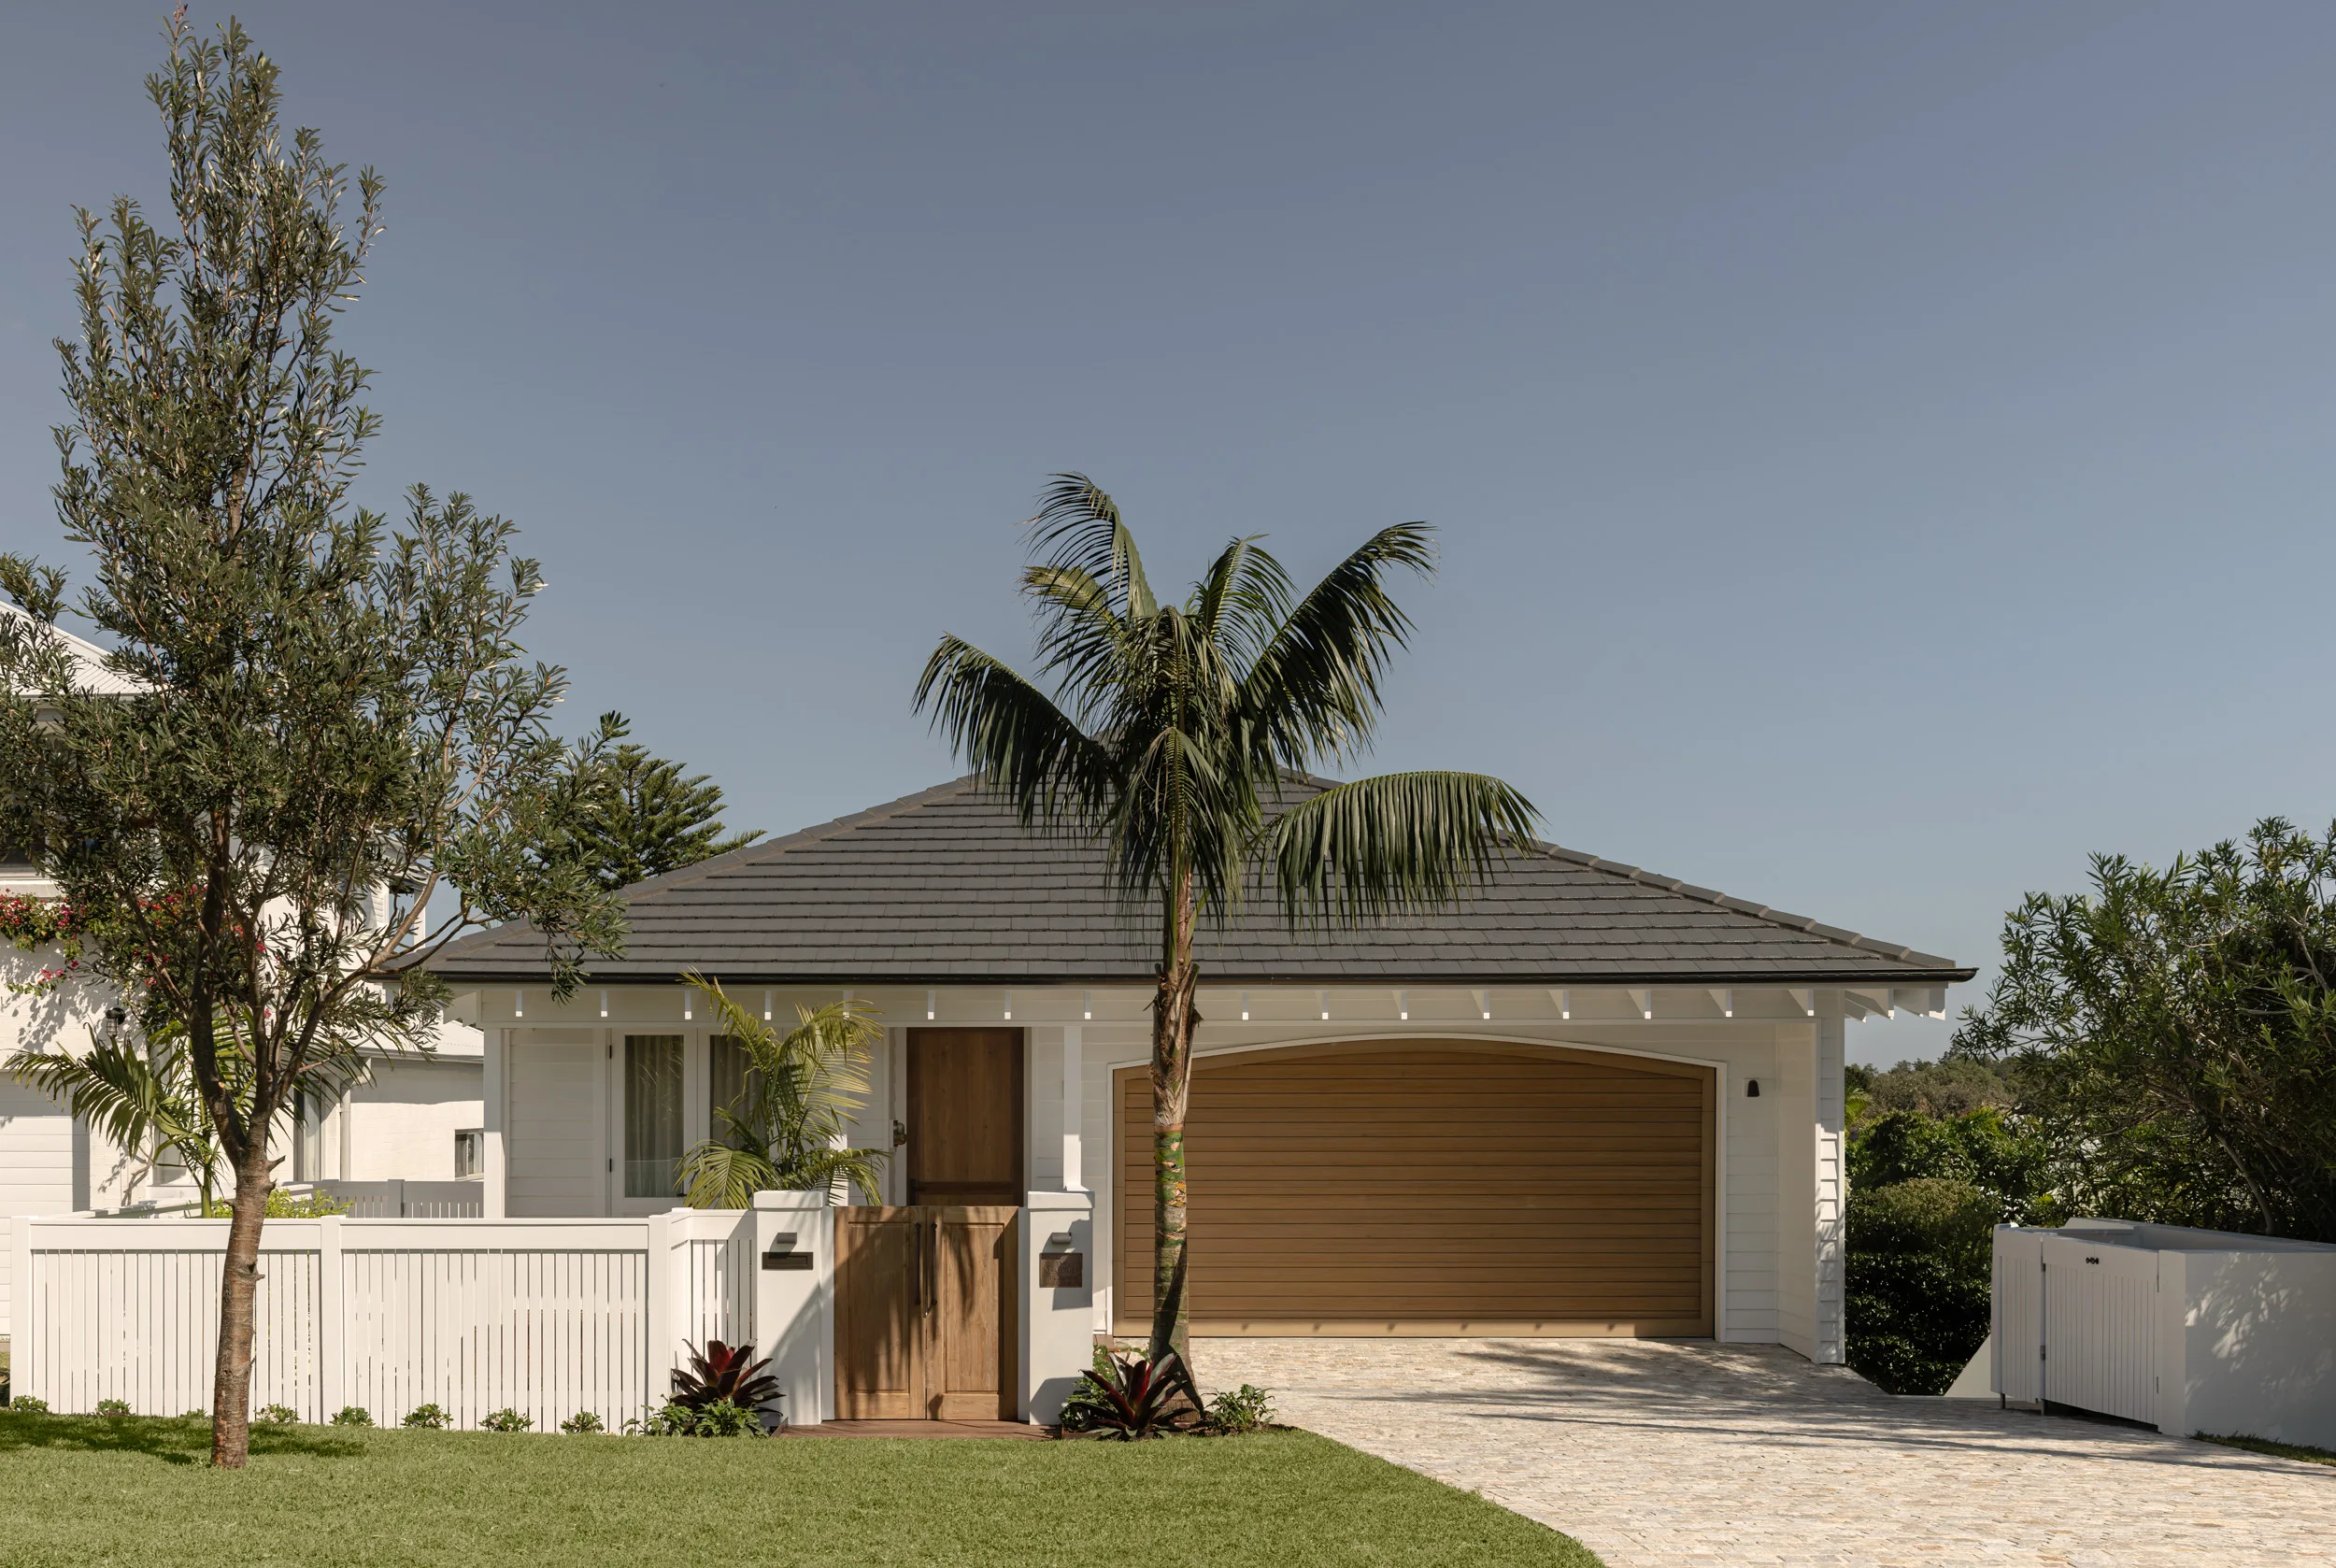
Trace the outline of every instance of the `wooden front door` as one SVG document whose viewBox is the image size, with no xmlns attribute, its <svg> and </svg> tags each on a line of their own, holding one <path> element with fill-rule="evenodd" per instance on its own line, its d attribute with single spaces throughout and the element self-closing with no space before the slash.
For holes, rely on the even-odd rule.
<svg viewBox="0 0 2336 1568">
<path fill-rule="evenodd" d="M 1023 1038 L 1017 1029 L 911 1029 L 907 1038 L 907 1198 L 910 1205 L 1020 1205 L 1025 1189 L 1023 1119 Z"/>
<path fill-rule="evenodd" d="M 845 1419 L 1018 1419 L 1014 1322 L 1014 1207 L 989 1205 L 848 1206 L 838 1211 L 836 1236 L 836 1412 Z"/>
</svg>

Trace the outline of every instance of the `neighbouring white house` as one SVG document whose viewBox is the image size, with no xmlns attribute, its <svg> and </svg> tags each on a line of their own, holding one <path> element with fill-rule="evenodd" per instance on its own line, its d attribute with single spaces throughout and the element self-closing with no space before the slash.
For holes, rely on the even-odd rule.
<svg viewBox="0 0 2336 1568">
<path fill-rule="evenodd" d="M 1786 1346 L 1818 1362 L 1843 1359 L 1844 1025 L 1901 1007 L 1936 1016 L 1967 966 L 1570 849 L 1536 845 L 1452 912 L 1318 936 L 1294 936 L 1265 908 L 1204 934 L 1196 1071 L 1189 1125 L 1194 1331 L 1203 1334 L 1699 1335 Z M 967 779 L 643 882 L 628 891 L 629 949 L 564 1000 L 552 994 L 539 935 L 514 925 L 449 947 L 430 963 L 459 993 L 454 1012 L 484 1032 L 484 1212 L 492 1218 L 649 1216 L 675 1205 L 675 1166 L 735 1082 L 735 1058 L 680 975 L 701 969 L 768 1018 L 850 995 L 880 1010 L 888 1036 L 853 1141 L 890 1150 L 884 1198 L 919 1213 L 1018 1205 L 1048 1215 L 1052 1284 L 1082 1288 L 1094 1330 L 1141 1333 L 1150 1306 L 1148 1007 L 1156 935 L 1115 899 L 1092 845 L 1024 833 L 1008 806 Z"/>
<path fill-rule="evenodd" d="M 0 940 L 0 1214 L 50 1214 L 191 1201 L 194 1190 L 171 1167 L 150 1173 L 146 1151 L 115 1148 L 42 1092 L 5 1072 L 6 1060 L 23 1050 L 79 1052 L 110 1025 L 106 1011 L 119 1000 L 106 988 L 72 976 L 42 989 L 20 990 L 64 961 L 54 947 L 25 951 Z M 447 1180 L 477 1174 L 482 1115 L 483 1038 L 475 1027 L 449 1020 L 429 1053 L 370 1052 L 366 1076 L 335 1103 L 308 1108 L 301 1126 L 285 1130 L 281 1179 Z M 53 901 L 59 892 L 19 847 L 0 846 L 0 897 Z M 104 649 L 61 630 L 89 691 L 128 694 L 135 683 L 106 665 Z M 25 612 L 0 603 L 0 613 L 21 617 Z"/>
</svg>

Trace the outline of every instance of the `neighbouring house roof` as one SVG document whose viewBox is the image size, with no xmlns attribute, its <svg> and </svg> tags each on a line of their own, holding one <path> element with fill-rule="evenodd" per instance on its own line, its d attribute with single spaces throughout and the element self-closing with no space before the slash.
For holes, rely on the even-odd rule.
<svg viewBox="0 0 2336 1568">
<path fill-rule="evenodd" d="M 74 663 L 80 690 L 93 694 L 127 695 L 147 689 L 139 679 L 109 669 L 105 662 L 108 656 L 105 649 L 55 625 L 49 629 L 61 639 Z M 16 606 L 0 601 L 0 613 L 30 622 L 36 618 Z"/>
<path fill-rule="evenodd" d="M 1120 903 L 1093 841 L 1025 832 L 1009 805 L 970 777 L 637 883 L 624 892 L 631 932 L 625 957 L 591 962 L 599 983 L 659 983 L 694 967 L 730 982 L 771 984 L 1118 984 L 1147 982 L 1157 964 L 1156 921 Z M 1554 845 L 1536 844 L 1510 857 L 1488 884 L 1448 911 L 1321 934 L 1291 934 L 1275 906 L 1247 907 L 1219 930 L 1204 924 L 1195 948 L 1210 983 L 1905 986 L 1968 980 L 1974 971 L 1940 958 Z M 480 934 L 443 949 L 427 966 L 454 985 L 548 980 L 541 935 L 522 923 Z"/>
</svg>

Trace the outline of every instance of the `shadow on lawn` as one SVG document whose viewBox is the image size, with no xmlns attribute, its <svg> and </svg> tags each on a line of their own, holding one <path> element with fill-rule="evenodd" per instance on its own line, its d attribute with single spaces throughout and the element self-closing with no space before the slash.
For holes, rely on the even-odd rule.
<svg viewBox="0 0 2336 1568">
<path fill-rule="evenodd" d="M 0 1410 L 0 1454 L 39 1449 L 143 1454 L 168 1463 L 190 1465 L 207 1463 L 211 1431 L 207 1421 L 185 1418 L 77 1417 Z M 298 1455 L 319 1458 L 349 1458 L 361 1453 L 362 1445 L 346 1437 L 328 1435 L 313 1428 L 252 1426 L 249 1448 L 254 1457 Z"/>
</svg>

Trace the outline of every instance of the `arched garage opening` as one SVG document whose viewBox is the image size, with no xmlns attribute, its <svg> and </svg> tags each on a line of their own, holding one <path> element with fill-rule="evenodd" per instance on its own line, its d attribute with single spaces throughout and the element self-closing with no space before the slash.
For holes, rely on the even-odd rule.
<svg viewBox="0 0 2336 1568">
<path fill-rule="evenodd" d="M 1714 1331 L 1715 1080 L 1708 1067 L 1556 1047 L 1418 1039 L 1302 1046 L 1196 1059 L 1187 1135 L 1192 1218 L 1189 1309 L 1196 1334 L 1384 1335 L 1709 1336 Z M 1115 1074 L 1115 1332 L 1132 1337 L 1147 1333 L 1151 1302 L 1151 1091 L 1146 1069 Z"/>
</svg>

